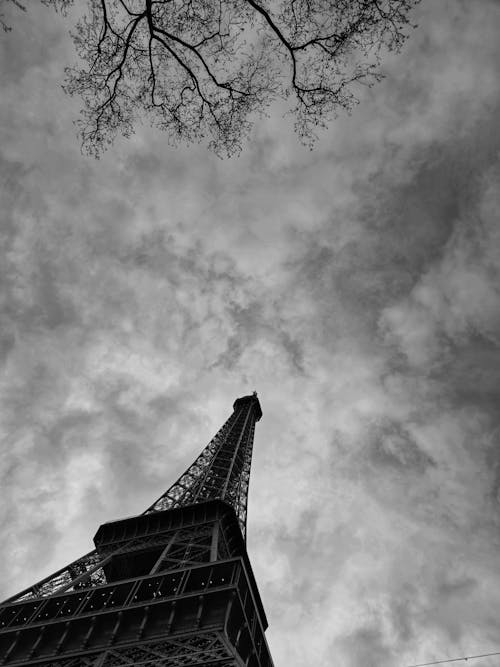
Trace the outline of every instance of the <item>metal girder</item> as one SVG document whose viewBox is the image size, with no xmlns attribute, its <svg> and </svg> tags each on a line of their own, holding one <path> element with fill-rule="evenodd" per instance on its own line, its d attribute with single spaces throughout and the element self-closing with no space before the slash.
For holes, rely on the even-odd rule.
<svg viewBox="0 0 500 667">
<path fill-rule="evenodd" d="M 133 646 L 114 648 L 82 656 L 31 663 L 33 667 L 124 667 L 128 666 L 159 667 L 236 667 L 243 664 L 232 653 L 229 649 L 226 642 L 219 632 L 200 633 L 200 634 L 145 643 Z"/>
</svg>

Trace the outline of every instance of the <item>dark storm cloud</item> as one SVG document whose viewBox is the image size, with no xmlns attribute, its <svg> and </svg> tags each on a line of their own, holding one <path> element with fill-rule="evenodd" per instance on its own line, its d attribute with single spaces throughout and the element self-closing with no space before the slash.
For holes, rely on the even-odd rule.
<svg viewBox="0 0 500 667">
<path fill-rule="evenodd" d="M 397 468 L 399 474 L 404 473 L 424 473 L 428 466 L 435 465 L 431 457 L 426 453 L 421 451 L 416 443 L 400 424 L 390 422 L 381 424 L 373 423 L 370 435 L 372 440 L 367 455 L 376 466 L 385 466 Z"/>
<path fill-rule="evenodd" d="M 358 630 L 348 637 L 344 639 L 341 643 L 343 649 L 353 667 L 365 667 L 368 665 L 389 665 L 393 664 L 390 650 L 385 644 L 384 638 L 381 629 L 372 627 L 367 627 Z"/>
</svg>

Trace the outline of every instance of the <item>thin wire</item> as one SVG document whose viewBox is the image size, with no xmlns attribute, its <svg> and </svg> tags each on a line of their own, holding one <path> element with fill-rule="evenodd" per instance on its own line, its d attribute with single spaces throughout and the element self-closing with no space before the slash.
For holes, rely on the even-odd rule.
<svg viewBox="0 0 500 667">
<path fill-rule="evenodd" d="M 406 667 L 426 667 L 434 665 L 449 663 L 462 661 L 466 661 L 479 658 L 487 657 L 496 656 L 500 655 L 500 651 L 491 653 L 470 656 L 457 658 L 442 660 L 434 662 L 421 663 L 413 665 L 409 665 Z"/>
</svg>

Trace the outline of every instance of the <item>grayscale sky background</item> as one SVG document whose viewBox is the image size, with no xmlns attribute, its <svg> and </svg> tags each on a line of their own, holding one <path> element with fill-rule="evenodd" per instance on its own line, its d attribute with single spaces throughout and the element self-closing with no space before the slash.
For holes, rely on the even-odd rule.
<svg viewBox="0 0 500 667">
<path fill-rule="evenodd" d="M 1 488 L 0 597 L 7 597 L 89 550 L 100 522 L 142 512 L 194 458 L 231 412 L 232 401 L 257 388 L 265 415 L 257 427 L 249 512 L 249 551 L 269 619 L 268 641 L 277 667 L 394 667 L 500 649 L 500 451 L 499 446 L 500 210 L 500 1 L 426 0 L 414 15 L 420 24 L 401 55 L 385 59 L 385 81 L 362 92 L 362 105 L 330 126 L 313 152 L 301 147 L 278 109 L 255 129 L 252 141 L 239 158 L 223 162 L 199 146 L 170 149 L 163 134 L 144 127 L 129 141 L 121 140 L 100 162 L 81 156 L 72 124 L 80 105 L 61 91 L 64 66 L 75 60 L 67 22 L 36 2 L 13 18 L 13 33 L 0 35 L 1 90 L 0 367 Z M 478 667 L 498 666 L 496 658 L 477 661 Z"/>
</svg>

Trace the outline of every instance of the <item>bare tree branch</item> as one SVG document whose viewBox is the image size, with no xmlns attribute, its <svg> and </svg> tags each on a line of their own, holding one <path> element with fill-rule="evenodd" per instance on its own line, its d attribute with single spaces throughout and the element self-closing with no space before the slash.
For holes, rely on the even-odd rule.
<svg viewBox="0 0 500 667">
<path fill-rule="evenodd" d="M 145 119 L 166 132 L 170 142 L 208 140 L 209 147 L 220 155 L 231 155 L 238 152 L 255 119 L 276 99 L 287 99 L 300 140 L 312 147 L 318 127 L 325 127 L 342 110 L 349 112 L 358 101 L 355 92 L 358 85 L 372 85 L 382 78 L 380 64 L 383 51 L 399 51 L 408 37 L 411 10 L 420 0 L 86 0 L 87 13 L 77 24 L 73 37 L 82 65 L 66 69 L 65 91 L 82 97 L 83 107 L 78 124 L 84 151 L 98 157 L 119 133 L 129 137 L 137 123 Z M 74 0 L 41 0 L 59 11 L 66 11 Z M 2 0 L 12 2 L 20 6 L 19 0 Z"/>
</svg>

